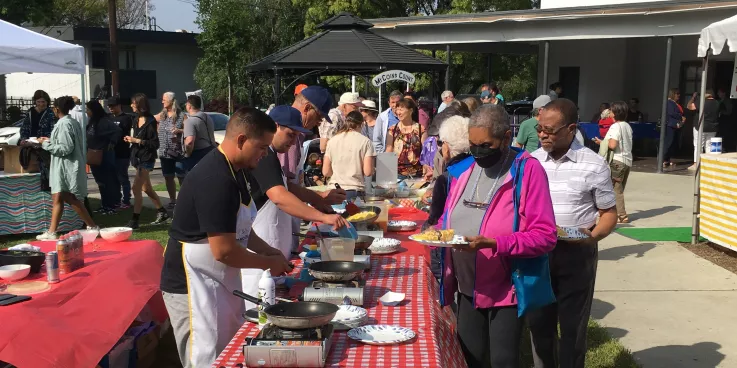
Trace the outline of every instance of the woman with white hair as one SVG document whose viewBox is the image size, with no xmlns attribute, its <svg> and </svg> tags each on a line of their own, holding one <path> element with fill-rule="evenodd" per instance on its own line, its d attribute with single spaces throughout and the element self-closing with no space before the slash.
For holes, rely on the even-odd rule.
<svg viewBox="0 0 737 368">
<path fill-rule="evenodd" d="M 167 190 L 170 200 L 167 209 L 173 210 L 176 204 L 176 199 L 177 193 L 174 178 L 176 176 L 181 186 L 186 174 L 186 169 L 184 163 L 184 157 L 182 143 L 183 124 L 184 114 L 179 107 L 174 92 L 165 92 L 162 97 L 163 110 L 155 117 L 159 124 L 158 129 L 158 136 L 160 144 L 158 151 L 161 164 L 162 174 L 165 180 Z"/>
</svg>

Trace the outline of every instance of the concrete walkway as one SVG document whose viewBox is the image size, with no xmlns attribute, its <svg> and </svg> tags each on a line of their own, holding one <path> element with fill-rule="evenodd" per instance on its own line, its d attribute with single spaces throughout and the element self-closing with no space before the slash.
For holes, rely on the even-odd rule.
<svg viewBox="0 0 737 368">
<path fill-rule="evenodd" d="M 613 234 L 600 243 L 598 274 L 592 315 L 629 349 L 633 351 L 635 358 L 646 368 L 662 367 L 677 368 L 737 367 L 737 276 L 695 255 L 674 242 L 654 243 L 641 243 L 617 234 Z M 631 227 L 650 227 L 690 226 L 693 183 L 693 177 L 684 176 L 632 173 L 625 192 L 627 208 L 632 222 Z"/>
</svg>

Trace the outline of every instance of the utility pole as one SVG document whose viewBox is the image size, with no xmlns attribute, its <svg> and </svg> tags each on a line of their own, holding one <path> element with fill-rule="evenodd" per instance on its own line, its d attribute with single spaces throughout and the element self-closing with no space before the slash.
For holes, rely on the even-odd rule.
<svg viewBox="0 0 737 368">
<path fill-rule="evenodd" d="M 110 36 L 110 63 L 109 67 L 111 75 L 111 96 L 119 95 L 119 77 L 118 73 L 119 65 L 118 47 L 117 40 L 117 23 L 116 4 L 115 0 L 108 0 L 109 38 Z"/>
<path fill-rule="evenodd" d="M 150 19 L 149 8 L 148 0 L 144 0 L 143 3 L 145 11 L 145 29 L 150 31 L 151 29 Z"/>
</svg>

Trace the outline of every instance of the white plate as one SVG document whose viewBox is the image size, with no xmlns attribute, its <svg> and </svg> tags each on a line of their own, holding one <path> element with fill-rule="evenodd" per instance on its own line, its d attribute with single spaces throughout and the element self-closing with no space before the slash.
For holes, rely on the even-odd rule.
<svg viewBox="0 0 737 368">
<path fill-rule="evenodd" d="M 357 306 L 349 305 L 340 305 L 338 311 L 335 316 L 331 322 L 350 322 L 359 320 L 367 318 L 367 313 L 366 309 Z"/>
<path fill-rule="evenodd" d="M 414 231 L 417 227 L 417 223 L 413 221 L 399 220 L 391 220 L 393 221 L 388 221 L 387 226 L 388 231 L 400 232 L 409 231 Z"/>
<path fill-rule="evenodd" d="M 416 235 L 410 235 L 409 239 L 425 245 L 439 247 L 452 247 L 459 244 L 468 244 L 468 241 L 463 236 L 459 235 L 454 235 L 453 239 L 450 242 L 436 241 L 421 240 L 415 239 Z"/>
<path fill-rule="evenodd" d="M 415 332 L 410 329 L 398 326 L 386 325 L 368 325 L 349 330 L 347 334 L 349 338 L 353 339 L 366 344 L 375 345 L 388 345 L 397 344 L 408 341 L 416 337 Z"/>
<path fill-rule="evenodd" d="M 373 254 L 379 255 L 384 254 L 390 254 L 396 252 L 400 249 L 401 241 L 391 238 L 378 238 L 374 240 L 369 248 Z"/>
</svg>

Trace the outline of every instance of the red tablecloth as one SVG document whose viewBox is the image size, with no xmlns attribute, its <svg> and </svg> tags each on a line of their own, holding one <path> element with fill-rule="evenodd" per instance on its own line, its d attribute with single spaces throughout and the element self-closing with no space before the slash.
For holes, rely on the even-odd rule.
<svg viewBox="0 0 737 368">
<path fill-rule="evenodd" d="M 94 252 L 91 246 L 85 246 L 85 266 L 70 274 L 61 276 L 61 283 L 53 284 L 51 290 L 32 296 L 32 300 L 0 308 L 0 360 L 22 368 L 28 367 L 84 368 L 96 366 L 100 360 L 114 345 L 150 300 L 154 303 L 154 310 L 159 311 L 163 303 L 158 292 L 163 261 L 162 247 L 156 241 L 134 241 L 119 243 L 108 243 L 98 239 L 99 248 Z M 44 252 L 55 248 L 54 242 L 37 242 Z M 45 267 L 42 273 L 26 280 L 46 280 Z"/>
<path fill-rule="evenodd" d="M 372 256 L 372 267 L 367 277 L 364 308 L 368 310 L 369 324 L 386 324 L 403 326 L 414 330 L 417 335 L 416 339 L 406 344 L 386 346 L 378 346 L 366 345 L 349 339 L 345 331 L 337 331 L 325 366 L 332 367 L 440 367 L 445 368 L 466 367 L 461 348 L 455 335 L 454 317 L 449 307 L 441 308 L 438 302 L 438 285 L 429 268 L 429 256 L 425 256 L 427 247 L 405 239 L 410 233 L 396 233 L 388 232 L 384 236 L 401 239 L 404 250 L 393 255 L 381 256 Z M 227 367 L 241 367 L 243 363 L 242 347 L 245 337 L 254 337 L 258 332 L 257 325 L 247 322 L 241 328 L 230 343 L 213 364 L 214 368 Z M 397 307 L 385 307 L 377 301 L 388 290 L 407 294 L 405 301 Z M 421 212 L 416 214 L 401 214 L 401 218 L 422 221 L 428 216 Z"/>
</svg>

